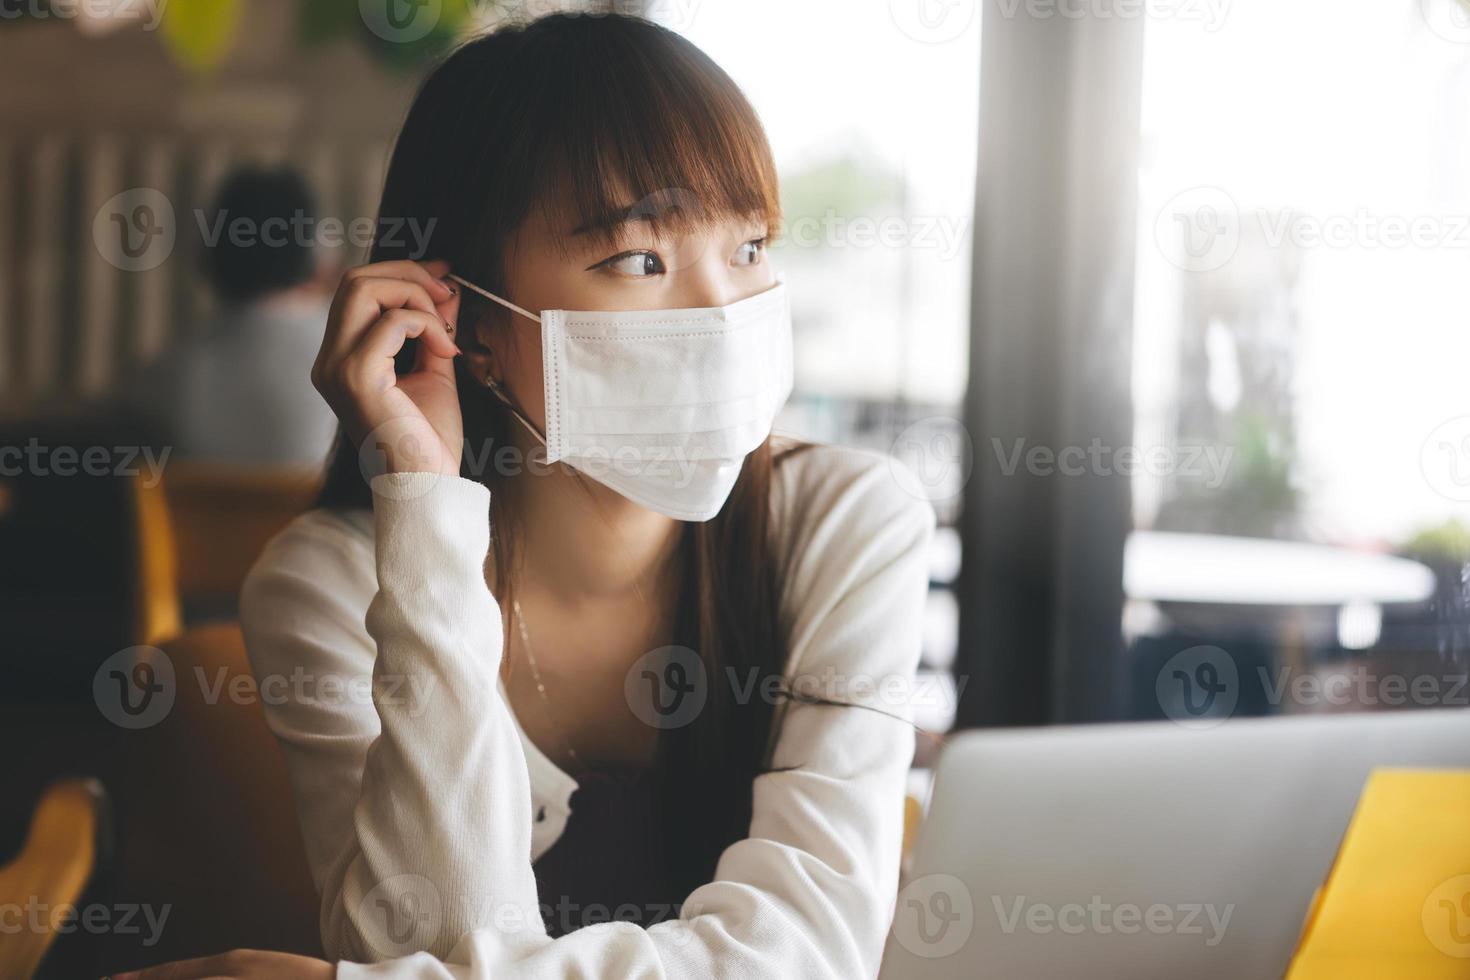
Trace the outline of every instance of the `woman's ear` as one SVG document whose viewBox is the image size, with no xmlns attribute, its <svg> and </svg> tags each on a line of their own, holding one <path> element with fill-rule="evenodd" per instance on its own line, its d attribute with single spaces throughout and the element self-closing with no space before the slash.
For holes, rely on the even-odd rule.
<svg viewBox="0 0 1470 980">
<path fill-rule="evenodd" d="M 503 381 L 503 360 L 497 356 L 497 348 L 504 345 L 508 332 L 503 321 L 509 317 L 502 317 L 495 309 L 478 313 L 472 312 L 462 315 L 458 332 L 460 345 L 466 366 L 472 375 L 483 383 Z M 474 317 L 466 330 L 464 320 Z"/>
</svg>

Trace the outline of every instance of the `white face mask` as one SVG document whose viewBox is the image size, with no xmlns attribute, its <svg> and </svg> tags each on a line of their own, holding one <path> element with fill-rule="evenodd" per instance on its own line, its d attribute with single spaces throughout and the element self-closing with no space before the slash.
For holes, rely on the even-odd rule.
<svg viewBox="0 0 1470 980">
<path fill-rule="evenodd" d="M 792 346 L 789 305 L 784 283 L 725 307 L 611 312 L 543 311 L 540 317 L 453 274 L 453 281 L 541 324 L 546 433 L 539 433 L 493 381 L 490 388 L 546 447 L 549 462 L 563 462 L 636 503 L 681 521 L 707 521 L 718 513 L 734 487 L 745 457 L 765 440 L 792 387 Z"/>
</svg>

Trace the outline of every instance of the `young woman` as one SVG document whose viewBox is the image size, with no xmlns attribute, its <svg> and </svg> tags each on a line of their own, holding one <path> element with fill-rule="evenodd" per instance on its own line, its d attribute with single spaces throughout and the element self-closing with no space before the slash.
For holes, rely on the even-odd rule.
<svg viewBox="0 0 1470 980">
<path fill-rule="evenodd" d="M 901 491 L 880 455 L 778 441 L 769 428 L 792 383 L 788 301 L 765 253 L 780 216 L 773 161 L 757 116 L 730 79 L 684 39 L 643 21 L 615 16 L 557 16 L 474 40 L 449 57 L 423 85 L 392 156 L 373 261 L 343 278 L 312 376 L 344 428 L 319 509 L 301 517 L 268 546 L 242 593 L 242 620 L 256 676 L 303 677 L 302 696 L 267 709 L 290 769 L 332 964 L 266 952 L 173 965 L 165 976 L 376 977 L 874 977 L 896 899 L 905 778 L 914 745 L 902 694 L 917 662 L 932 509 Z M 411 261 L 387 232 L 402 220 L 432 228 L 430 262 Z"/>
</svg>

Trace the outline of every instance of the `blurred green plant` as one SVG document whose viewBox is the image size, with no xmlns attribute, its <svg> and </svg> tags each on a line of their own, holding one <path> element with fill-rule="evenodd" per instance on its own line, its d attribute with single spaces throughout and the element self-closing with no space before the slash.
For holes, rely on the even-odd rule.
<svg viewBox="0 0 1470 980">
<path fill-rule="evenodd" d="M 1216 487 L 1207 486 L 1202 478 L 1179 479 L 1172 497 L 1165 503 L 1158 520 L 1159 529 L 1267 538 L 1297 538 L 1302 494 L 1293 477 L 1296 453 L 1289 434 L 1263 414 L 1246 412 L 1236 416 L 1221 444 L 1234 448 L 1224 483 Z"/>
<path fill-rule="evenodd" d="M 362 43 L 380 63 L 391 70 L 409 71 L 448 52 L 455 44 L 471 20 L 471 0 L 440 0 L 440 12 L 434 25 L 423 37 L 413 40 L 390 41 L 375 34 L 364 22 L 359 0 L 303 0 L 298 6 L 298 37 L 303 49 L 311 49 L 346 39 Z M 502 8 L 502 3 L 486 3 L 482 0 L 473 5 L 478 9 L 487 7 Z M 386 3 L 395 3 L 401 0 L 381 0 Z"/>
<path fill-rule="evenodd" d="M 884 168 L 874 163 L 877 154 L 852 151 L 834 156 L 802 169 L 782 175 L 781 191 L 784 222 L 789 228 L 795 220 L 806 218 L 821 220 L 829 213 L 848 219 L 895 208 L 901 203 L 903 194 L 903 177 L 897 170 Z"/>
<path fill-rule="evenodd" d="M 1424 528 L 1411 535 L 1398 549 L 1401 554 L 1427 563 L 1452 565 L 1470 561 L 1470 528 L 1457 519 L 1450 519 L 1438 525 Z"/>
<path fill-rule="evenodd" d="M 510 0 L 437 0 L 438 14 L 433 26 L 419 39 L 390 41 L 373 32 L 365 22 L 359 0 L 299 0 L 297 7 L 297 42 L 307 50 L 345 40 L 362 44 L 380 64 L 393 71 L 411 71 L 451 50 L 477 14 L 504 10 Z M 188 70 L 207 73 L 223 62 L 238 33 L 241 18 L 248 10 L 247 0 L 170 0 L 161 17 L 160 32 L 171 54 Z M 0 25 L 42 24 L 64 20 L 52 0 L 0 0 Z M 385 4 L 411 2 L 407 0 L 380 0 Z"/>
</svg>

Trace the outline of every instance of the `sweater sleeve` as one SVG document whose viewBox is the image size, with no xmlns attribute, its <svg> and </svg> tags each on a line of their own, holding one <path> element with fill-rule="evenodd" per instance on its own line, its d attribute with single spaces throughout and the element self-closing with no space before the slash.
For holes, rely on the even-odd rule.
<svg viewBox="0 0 1470 980">
<path fill-rule="evenodd" d="M 820 517 L 804 526 L 787 567 L 788 688 L 863 707 L 783 702 L 770 772 L 755 779 L 751 835 L 725 850 L 712 881 L 690 893 L 678 918 L 646 928 L 612 920 L 551 940 L 542 926 L 530 861 L 531 809 L 526 765 L 513 720 L 495 685 L 500 646 L 499 612 L 483 581 L 485 490 L 466 481 L 399 475 L 374 480 L 378 591 L 366 620 L 375 649 L 373 702 L 352 730 L 380 730 L 361 753 L 332 745 L 332 733 L 344 723 L 303 702 L 276 707 L 271 722 L 285 745 L 323 898 L 323 935 L 329 954 L 340 958 L 338 978 L 689 977 L 803 976 L 814 979 L 876 976 L 897 887 L 905 775 L 914 747 L 906 697 L 917 659 L 932 509 L 900 492 L 884 468 L 869 466 L 824 485 Z M 277 604 L 297 605 L 301 617 L 315 601 L 304 575 L 289 590 L 258 582 L 248 635 L 257 664 L 315 658 L 331 638 L 302 639 L 300 624 L 272 625 Z M 311 811 L 330 804 L 317 786 L 357 789 L 348 819 L 321 822 Z M 390 703 L 380 682 L 405 675 L 416 680 L 422 704 Z"/>
<path fill-rule="evenodd" d="M 277 677 L 299 676 L 297 695 L 267 703 L 267 719 L 284 747 L 314 877 L 322 896 L 321 926 L 324 949 L 334 958 L 376 960 L 421 951 L 447 956 L 460 936 L 481 924 L 486 904 L 518 905 L 531 935 L 539 923 L 531 864 L 531 808 L 528 771 L 514 722 L 496 687 L 502 640 L 500 611 L 483 577 L 489 545 L 488 490 L 474 481 L 417 473 L 378 476 L 373 480 L 377 591 L 356 623 L 347 596 L 360 590 L 340 588 L 341 553 L 300 534 L 253 571 L 241 595 L 242 624 L 257 680 L 263 688 Z"/>
</svg>

